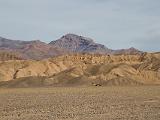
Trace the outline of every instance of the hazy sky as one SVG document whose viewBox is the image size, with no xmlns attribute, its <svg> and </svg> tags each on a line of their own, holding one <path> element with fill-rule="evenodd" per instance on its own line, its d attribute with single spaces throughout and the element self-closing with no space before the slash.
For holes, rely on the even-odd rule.
<svg viewBox="0 0 160 120">
<path fill-rule="evenodd" d="M 73 33 L 93 38 L 96 42 L 104 44 L 108 47 L 113 49 L 128 48 L 133 46 L 141 50 L 150 51 L 160 51 L 160 0 L 0 0 L 0 36 L 13 39 L 26 40 L 30 40 L 39 39 L 43 41 L 47 42 L 58 39 L 63 35 L 67 33 Z"/>
</svg>

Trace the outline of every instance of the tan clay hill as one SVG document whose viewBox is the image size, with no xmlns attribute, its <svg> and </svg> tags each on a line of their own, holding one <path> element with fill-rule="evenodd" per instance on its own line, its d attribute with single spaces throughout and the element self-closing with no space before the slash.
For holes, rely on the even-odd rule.
<svg viewBox="0 0 160 120">
<path fill-rule="evenodd" d="M 0 87 L 29 87 L 52 86 L 66 86 L 93 85 L 97 86 L 116 85 L 160 85 L 160 53 L 146 53 L 139 55 L 100 55 L 82 54 L 66 55 L 37 61 L 35 60 L 18 60 L 0 61 Z"/>
</svg>

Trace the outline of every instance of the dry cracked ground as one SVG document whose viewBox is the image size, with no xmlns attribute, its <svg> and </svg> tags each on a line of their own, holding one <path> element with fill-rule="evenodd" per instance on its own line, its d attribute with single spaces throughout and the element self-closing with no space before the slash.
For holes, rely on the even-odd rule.
<svg viewBox="0 0 160 120">
<path fill-rule="evenodd" d="M 160 87 L 156 86 L 122 87 L 113 87 L 108 87 L 66 87 L 44 88 L 20 88 L 0 89 L 0 120 L 160 120 Z"/>
</svg>

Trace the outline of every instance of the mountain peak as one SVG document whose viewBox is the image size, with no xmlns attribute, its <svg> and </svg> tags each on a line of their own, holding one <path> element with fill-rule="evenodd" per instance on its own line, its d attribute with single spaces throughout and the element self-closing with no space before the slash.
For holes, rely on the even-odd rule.
<svg viewBox="0 0 160 120">
<path fill-rule="evenodd" d="M 129 50 L 138 50 L 136 48 L 132 47 L 130 47 Z"/>
<path fill-rule="evenodd" d="M 86 41 L 93 42 L 94 42 L 94 40 L 90 38 L 77 35 L 72 33 L 69 33 L 61 37 L 61 39 L 66 38 L 66 40 L 77 40 L 75 41 L 80 40 Z"/>
<path fill-rule="evenodd" d="M 107 52 L 108 50 L 108 48 L 107 48 L 103 45 L 95 43 L 93 39 L 81 36 L 74 34 L 67 34 L 63 36 L 59 39 L 55 41 L 50 42 L 49 44 L 55 46 L 59 48 L 62 48 L 68 50 L 72 52 L 76 52 L 89 53 L 96 53 L 103 54 Z"/>
<path fill-rule="evenodd" d="M 72 33 L 68 33 L 63 36 L 61 37 L 78 37 L 80 36 Z"/>
</svg>

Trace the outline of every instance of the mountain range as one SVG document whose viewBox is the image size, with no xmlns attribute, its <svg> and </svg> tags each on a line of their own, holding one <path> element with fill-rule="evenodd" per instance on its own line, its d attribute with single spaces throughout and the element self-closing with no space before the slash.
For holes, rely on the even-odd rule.
<svg viewBox="0 0 160 120">
<path fill-rule="evenodd" d="M 66 54 L 85 53 L 94 54 L 104 54 L 102 55 L 109 54 L 142 54 L 143 52 L 138 50 L 134 48 L 124 49 L 117 50 L 113 50 L 108 48 L 104 45 L 96 43 L 95 43 L 93 39 L 77 35 L 73 34 L 67 34 L 63 36 L 60 39 L 52 41 L 48 44 L 43 42 L 39 40 L 30 41 L 14 40 L 8 39 L 1 37 L 0 38 L 0 51 L 4 54 L 5 52 L 8 53 L 12 52 L 12 55 L 15 54 L 14 56 L 16 56 L 14 58 L 26 59 L 30 59 L 39 60 L 56 56 L 58 56 Z"/>
<path fill-rule="evenodd" d="M 115 50 L 109 49 L 104 45 L 96 43 L 93 39 L 73 34 L 67 34 L 56 40 L 52 41 L 48 44 L 40 41 L 41 40 L 28 41 L 12 40 L 0 37 L 0 87 L 33 87 L 56 86 L 93 86 L 128 85 L 160 85 L 160 52 L 154 53 L 149 53 L 140 51 L 134 48 Z"/>
</svg>

